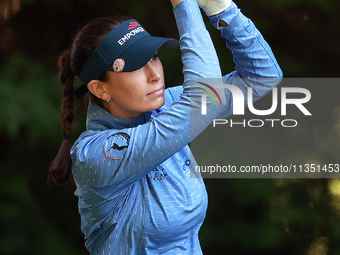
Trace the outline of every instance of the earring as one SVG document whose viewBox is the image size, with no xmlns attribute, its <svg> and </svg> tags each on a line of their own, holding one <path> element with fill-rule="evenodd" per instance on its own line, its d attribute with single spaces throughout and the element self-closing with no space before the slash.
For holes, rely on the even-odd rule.
<svg viewBox="0 0 340 255">
<path fill-rule="evenodd" d="M 107 101 L 108 104 L 110 101 L 110 99 L 105 100 Z"/>
</svg>

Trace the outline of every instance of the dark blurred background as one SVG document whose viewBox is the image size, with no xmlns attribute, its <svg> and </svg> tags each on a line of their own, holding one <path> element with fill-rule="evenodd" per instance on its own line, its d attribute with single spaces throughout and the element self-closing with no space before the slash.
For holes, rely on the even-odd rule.
<svg viewBox="0 0 340 255">
<path fill-rule="evenodd" d="M 63 187 L 47 186 L 46 179 L 48 167 L 55 156 L 62 140 L 60 129 L 59 110 L 61 99 L 61 86 L 58 81 L 56 63 L 61 52 L 69 48 L 75 33 L 88 22 L 97 17 L 121 13 L 135 18 L 153 35 L 179 38 L 169 0 L 137 0 L 123 1 L 93 0 L 0 0 L 0 209 L 0 254 L 66 254 L 75 255 L 88 254 L 84 246 L 83 235 L 80 230 L 80 220 L 73 186 Z M 336 179 L 207 179 L 206 183 L 209 196 L 209 206 L 206 219 L 200 233 L 201 244 L 205 254 L 301 254 L 315 255 L 340 254 L 340 181 Z M 286 77 L 339 77 L 340 63 L 340 2 L 333 0 L 237 0 L 237 4 L 245 15 L 252 19 L 271 46 Z M 311 127 L 312 131 L 303 135 L 289 133 L 295 142 L 286 146 L 294 158 L 300 153 L 319 159 L 330 155 L 336 160 L 340 152 L 340 103 L 334 105 L 325 123 Z M 182 84 L 180 53 L 176 50 L 161 50 L 160 55 L 165 71 L 166 84 L 170 86 Z M 205 19 L 219 55 L 223 72 L 227 73 L 234 69 L 230 52 L 226 49 L 218 31 Z M 78 118 L 74 124 L 74 137 L 84 130 L 84 111 L 79 110 Z M 273 146 L 268 139 L 263 139 L 261 146 Z M 249 162 L 253 154 L 247 151 L 244 161 Z M 317 102 L 319 107 L 328 104 L 325 96 L 323 101 Z M 246 146 L 242 146 L 242 150 L 251 150 Z M 334 90 L 333 94 L 339 94 L 340 90 Z"/>
</svg>

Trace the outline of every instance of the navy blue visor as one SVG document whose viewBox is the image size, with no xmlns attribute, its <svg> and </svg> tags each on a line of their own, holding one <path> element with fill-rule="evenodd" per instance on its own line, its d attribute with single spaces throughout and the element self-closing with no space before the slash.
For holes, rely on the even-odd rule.
<svg viewBox="0 0 340 255">
<path fill-rule="evenodd" d="M 179 47 L 178 41 L 174 39 L 151 36 L 136 20 L 131 19 L 124 22 L 111 31 L 100 43 L 91 56 L 83 68 L 79 76 L 80 80 L 86 85 L 92 80 L 97 80 L 105 71 L 126 72 L 134 71 L 139 69 L 146 65 L 154 55 L 160 47 L 171 48 Z M 83 92 L 86 92 L 87 88 L 82 88 Z"/>
</svg>

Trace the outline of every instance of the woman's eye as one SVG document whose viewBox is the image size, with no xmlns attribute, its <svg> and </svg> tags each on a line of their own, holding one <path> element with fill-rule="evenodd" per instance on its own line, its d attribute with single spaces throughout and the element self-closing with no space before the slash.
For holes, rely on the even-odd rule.
<svg viewBox="0 0 340 255">
<path fill-rule="evenodd" d="M 158 59 L 158 54 L 156 53 L 150 60 L 150 61 L 154 61 Z"/>
</svg>

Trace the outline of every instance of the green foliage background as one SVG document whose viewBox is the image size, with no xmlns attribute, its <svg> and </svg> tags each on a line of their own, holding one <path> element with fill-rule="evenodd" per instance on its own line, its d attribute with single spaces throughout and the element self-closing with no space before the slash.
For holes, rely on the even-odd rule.
<svg viewBox="0 0 340 255">
<path fill-rule="evenodd" d="M 73 187 L 55 187 L 46 185 L 47 169 L 57 152 L 62 139 L 59 124 L 59 109 L 61 101 L 61 87 L 57 79 L 56 62 L 59 54 L 69 47 L 76 31 L 94 18 L 120 13 L 136 18 L 153 35 L 178 38 L 170 2 L 163 0 L 139 1 L 75 0 L 0 0 L 0 201 L 0 254 L 88 254 L 84 246 L 83 236 L 80 230 L 80 220 L 77 210 L 77 201 L 73 194 Z M 209 198 L 209 207 L 205 223 L 199 233 L 204 254 L 340 254 L 340 228 L 339 201 L 340 187 L 337 179 L 206 179 Z M 340 2 L 332 0 L 239 0 L 235 1 L 246 16 L 251 18 L 270 44 L 286 77 L 339 77 L 340 63 Z M 311 156 L 314 147 L 323 148 L 324 155 L 331 154 L 333 160 L 339 156 L 340 107 L 334 109 L 325 125 L 311 127 L 315 135 L 306 137 L 296 134 L 296 142 L 289 147 L 294 152 L 309 151 Z M 167 86 L 182 84 L 180 52 L 173 49 L 171 53 L 159 51 L 164 65 Z M 219 34 L 206 20 L 220 58 L 223 72 L 227 73 L 234 69 L 231 56 Z M 74 126 L 74 137 L 84 129 L 84 113 L 80 112 Z M 253 147 L 241 146 L 245 162 L 251 161 Z M 262 139 L 261 147 L 271 146 L 276 150 L 270 140 Z M 319 108 L 329 103 L 326 96 L 323 102 L 318 102 Z"/>
</svg>

